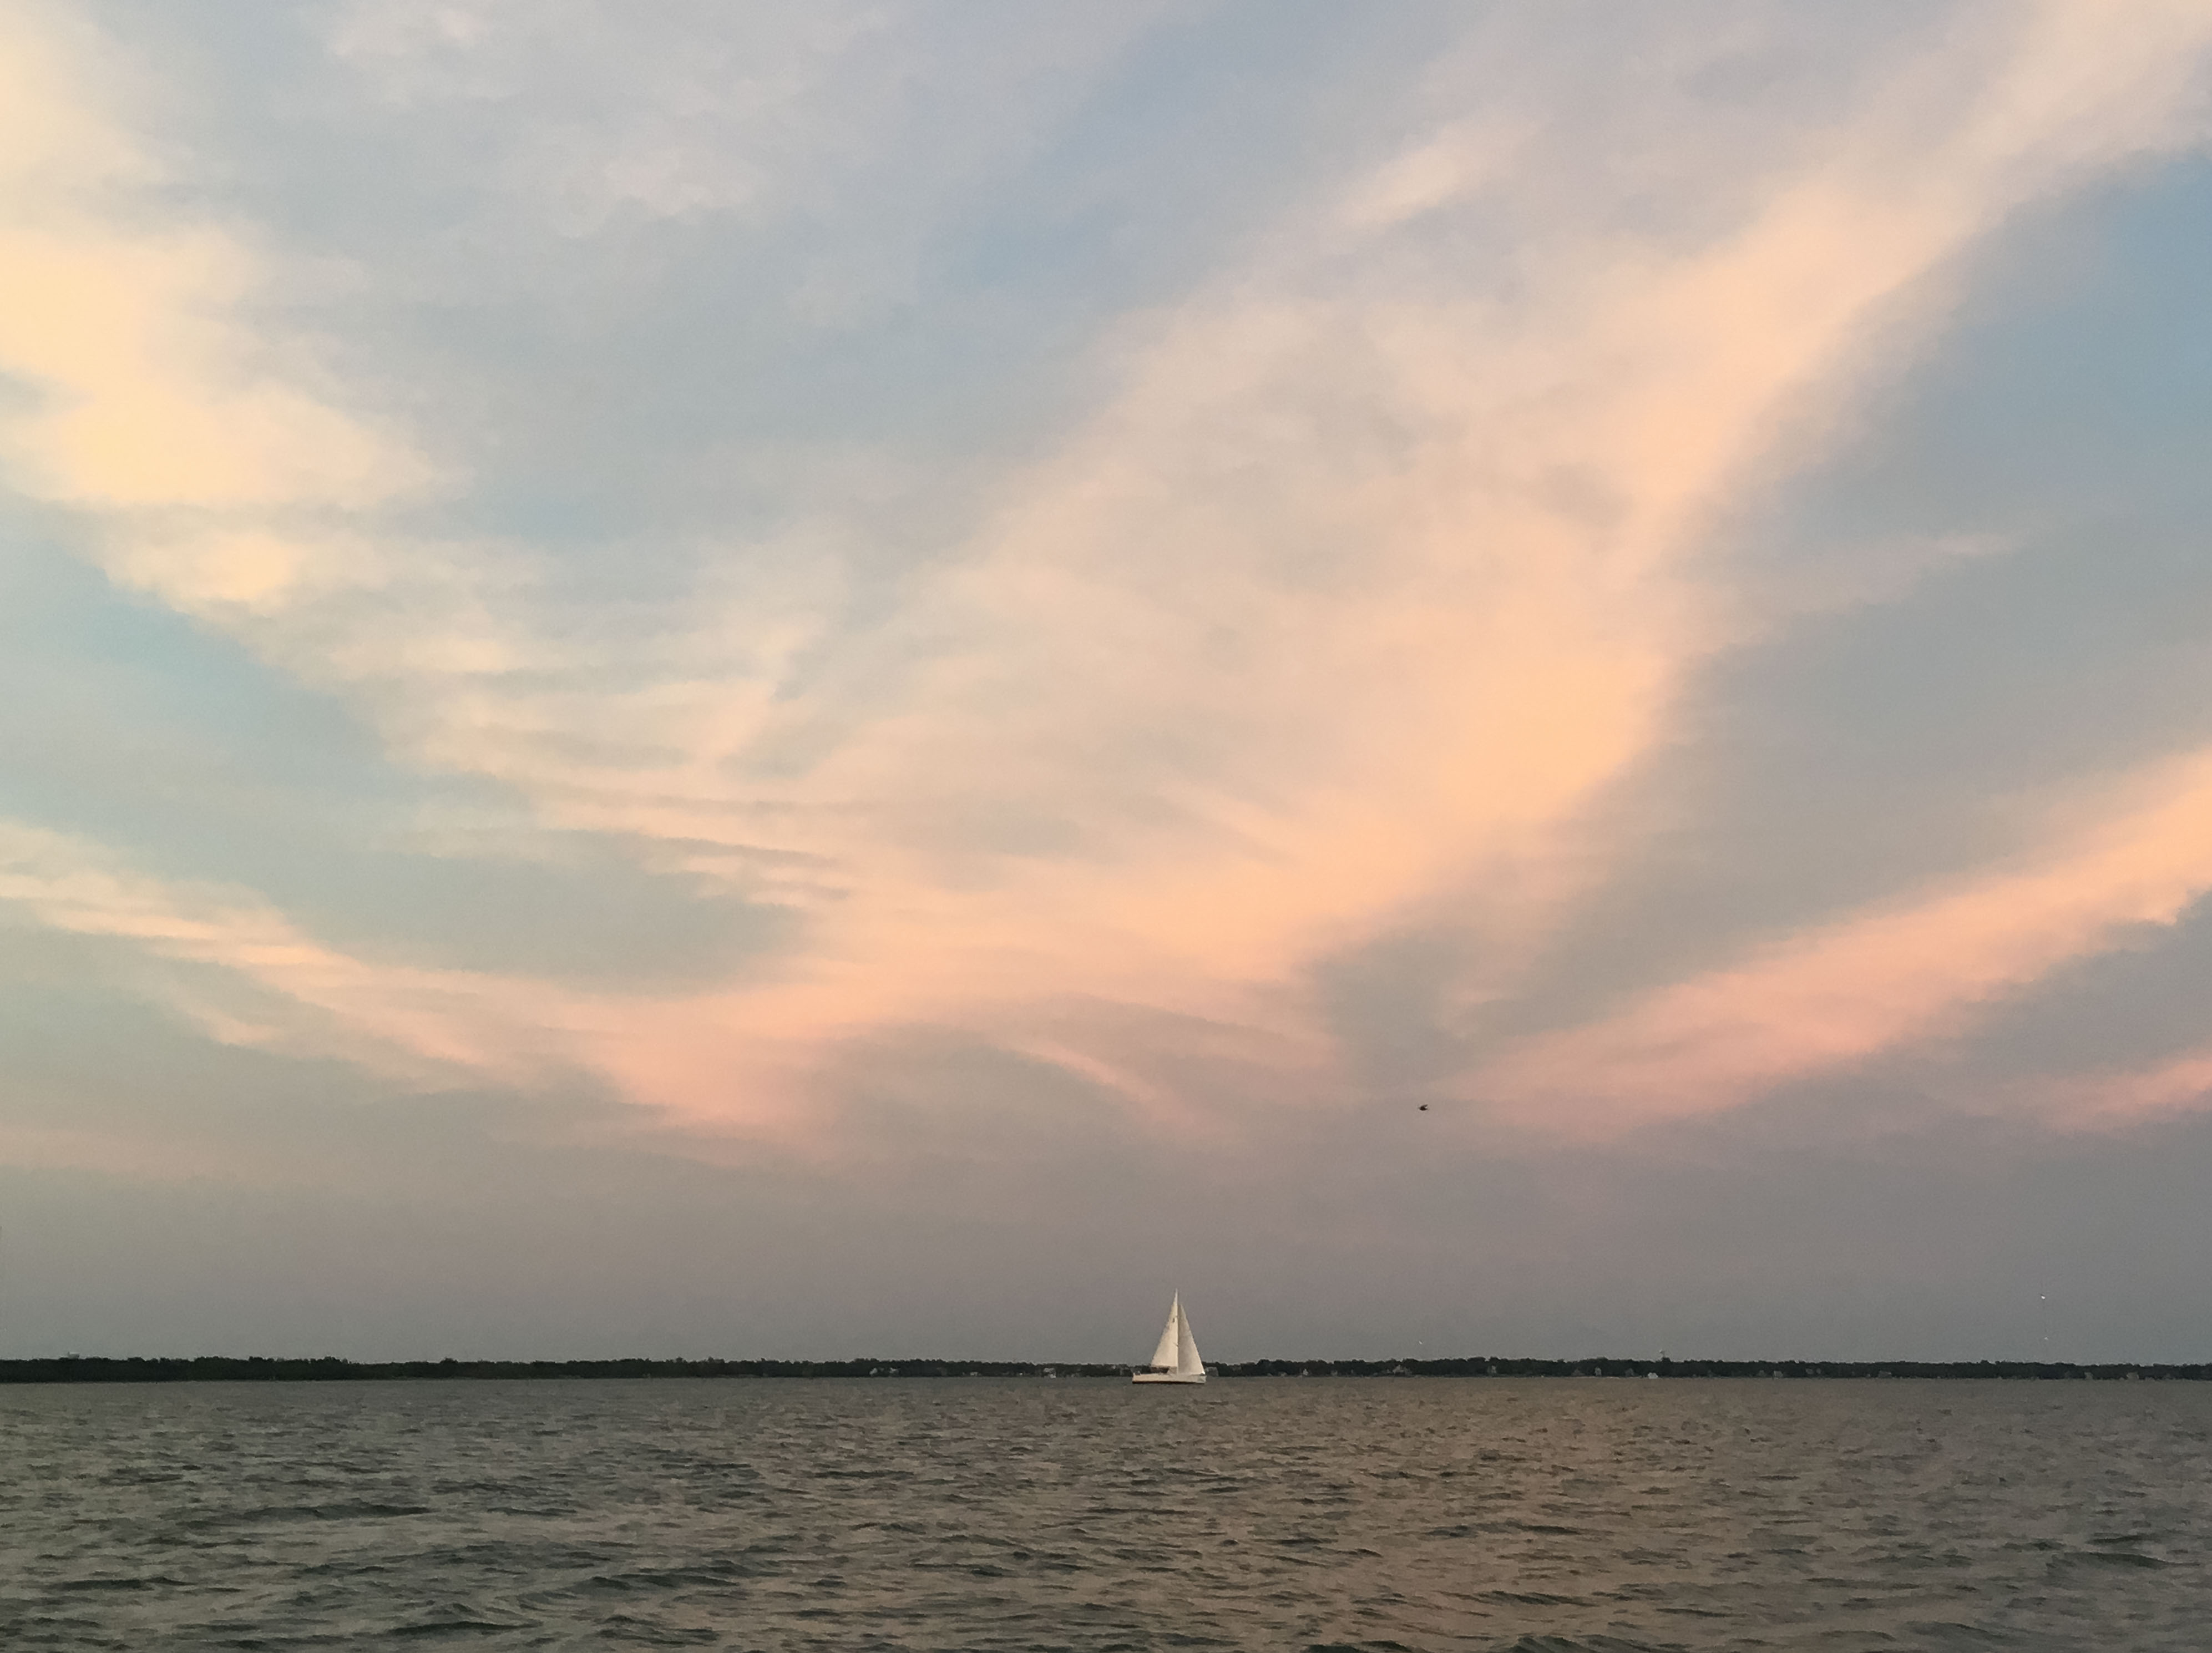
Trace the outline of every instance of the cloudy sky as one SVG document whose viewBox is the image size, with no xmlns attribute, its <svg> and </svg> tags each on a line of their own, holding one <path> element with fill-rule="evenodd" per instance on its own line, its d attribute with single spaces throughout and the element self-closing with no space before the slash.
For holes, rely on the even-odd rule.
<svg viewBox="0 0 2212 1653">
<path fill-rule="evenodd" d="M 0 1352 L 954 1354 L 1141 1359 L 1177 1285 L 1209 1354 L 1634 1353 L 2193 1358 L 2212 1345 L 2212 0 L 1672 3 L 756 0 L 0 0 Z"/>
</svg>

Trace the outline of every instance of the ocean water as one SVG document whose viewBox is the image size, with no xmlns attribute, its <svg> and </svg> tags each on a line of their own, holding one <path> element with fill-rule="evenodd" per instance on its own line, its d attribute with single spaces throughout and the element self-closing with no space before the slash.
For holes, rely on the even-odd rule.
<svg viewBox="0 0 2212 1653">
<path fill-rule="evenodd" d="M 33 1650 L 711 1647 L 763 1650 L 1465 1649 L 1632 1653 L 1632 1650 L 2203 1650 L 2212 1647 L 2212 1384 L 1434 1379 L 1221 1380 L 1198 1390 L 1038 1379 L 76 1386 L 0 1389 L 0 1648 Z"/>
</svg>

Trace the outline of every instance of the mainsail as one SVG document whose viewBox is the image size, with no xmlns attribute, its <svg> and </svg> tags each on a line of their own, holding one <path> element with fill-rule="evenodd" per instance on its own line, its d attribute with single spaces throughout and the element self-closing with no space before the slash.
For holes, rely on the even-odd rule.
<svg viewBox="0 0 2212 1653">
<path fill-rule="evenodd" d="M 1161 1338 L 1150 1363 L 1152 1369 L 1176 1370 L 1180 1367 L 1178 1352 L 1183 1322 L 1178 1291 L 1174 1300 Z"/>
<path fill-rule="evenodd" d="M 1171 1311 L 1171 1318 L 1176 1336 L 1177 1348 L 1175 1367 L 1180 1376 L 1204 1376 L 1204 1367 L 1186 1315 L 1182 1310 L 1178 1292 Z"/>
</svg>

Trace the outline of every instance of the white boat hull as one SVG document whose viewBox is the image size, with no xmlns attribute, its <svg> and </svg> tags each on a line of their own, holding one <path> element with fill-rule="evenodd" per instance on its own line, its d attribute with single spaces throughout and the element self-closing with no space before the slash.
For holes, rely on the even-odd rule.
<svg viewBox="0 0 2212 1653">
<path fill-rule="evenodd" d="M 1135 1383 L 1181 1384 L 1193 1385 L 1204 1383 L 1206 1380 L 1204 1374 L 1186 1375 L 1176 1372 L 1139 1372 L 1133 1374 L 1132 1381 Z"/>
</svg>

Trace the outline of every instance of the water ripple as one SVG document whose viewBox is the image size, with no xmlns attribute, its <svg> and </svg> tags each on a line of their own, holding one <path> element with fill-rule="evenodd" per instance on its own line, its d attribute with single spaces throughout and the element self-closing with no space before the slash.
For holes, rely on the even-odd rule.
<svg viewBox="0 0 2212 1653">
<path fill-rule="evenodd" d="M 1900 1650 L 2201 1650 L 2211 1620 L 2212 1385 L 1449 1380 L 1234 1381 L 1169 1395 L 1099 1381 L 946 1380 L 84 1386 L 0 1390 L 0 1644 L 14 1653 L 52 1650 L 682 1647 L 1091 1653 L 1175 1648 L 1380 1653 L 1900 1653 Z"/>
</svg>

